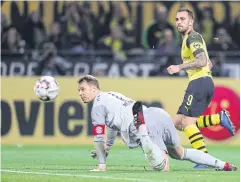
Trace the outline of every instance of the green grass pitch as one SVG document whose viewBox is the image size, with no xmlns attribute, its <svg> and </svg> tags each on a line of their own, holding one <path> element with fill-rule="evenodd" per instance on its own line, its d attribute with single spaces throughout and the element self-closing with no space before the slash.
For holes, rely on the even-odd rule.
<svg viewBox="0 0 241 182">
<path fill-rule="evenodd" d="M 151 170 L 147 165 L 143 154 L 140 149 L 129 149 L 124 146 L 114 146 L 108 157 L 108 172 L 91 172 L 87 171 L 96 167 L 97 161 L 92 159 L 89 154 L 93 146 L 24 146 L 20 147 L 14 146 L 7 146 L 3 145 L 1 148 L 2 154 L 1 177 L 3 182 L 36 182 L 71 182 L 75 181 L 92 182 L 128 181 L 153 182 L 219 182 L 240 182 L 240 171 L 233 171 L 229 172 L 217 171 L 213 169 L 192 169 L 193 165 L 192 163 L 185 161 L 170 160 L 170 165 L 171 171 L 168 173 L 151 171 Z M 240 166 L 240 150 L 239 146 L 217 146 L 208 146 L 209 153 L 222 160 L 231 162 L 239 168 Z"/>
</svg>

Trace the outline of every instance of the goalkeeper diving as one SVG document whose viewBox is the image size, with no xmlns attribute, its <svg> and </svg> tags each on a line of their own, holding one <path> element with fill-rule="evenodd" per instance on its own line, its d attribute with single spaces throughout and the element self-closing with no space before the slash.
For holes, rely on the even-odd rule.
<svg viewBox="0 0 241 182">
<path fill-rule="evenodd" d="M 86 75 L 78 80 L 78 89 L 80 98 L 85 103 L 93 102 L 93 106 L 91 112 L 91 117 L 93 125 L 94 144 L 95 150 L 91 152 L 92 157 L 98 158 L 98 168 L 91 170 L 92 171 L 107 171 L 106 159 L 107 157 L 107 152 L 111 150 L 118 132 L 119 132 L 124 143 L 131 149 L 139 147 L 141 148 L 148 163 L 153 170 L 158 171 L 169 171 L 169 163 L 168 156 L 174 159 L 181 160 L 187 160 L 194 163 L 206 165 L 217 169 L 218 170 L 228 171 L 237 170 L 236 167 L 226 162 L 220 160 L 212 156 L 211 155 L 195 149 L 186 149 L 181 146 L 179 137 L 172 120 L 171 116 L 163 109 L 155 107 L 148 108 L 138 101 L 137 102 L 127 97 L 120 93 L 114 92 L 102 92 L 100 89 L 98 80 L 94 77 L 90 75 Z M 105 126 L 108 126 L 107 140 L 104 140 L 105 132 Z"/>
</svg>

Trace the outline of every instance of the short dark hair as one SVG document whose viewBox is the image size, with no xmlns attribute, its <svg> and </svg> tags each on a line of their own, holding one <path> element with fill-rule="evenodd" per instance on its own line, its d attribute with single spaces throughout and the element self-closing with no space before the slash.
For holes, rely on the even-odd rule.
<svg viewBox="0 0 241 182">
<path fill-rule="evenodd" d="M 78 80 L 78 84 L 79 84 L 85 81 L 89 84 L 95 85 L 98 89 L 100 89 L 98 80 L 93 76 L 91 75 L 86 75 L 82 77 Z"/>
<path fill-rule="evenodd" d="M 193 19 L 194 19 L 194 13 L 190 10 L 188 8 L 182 7 L 177 11 L 180 12 L 187 12 L 189 16 Z"/>
</svg>

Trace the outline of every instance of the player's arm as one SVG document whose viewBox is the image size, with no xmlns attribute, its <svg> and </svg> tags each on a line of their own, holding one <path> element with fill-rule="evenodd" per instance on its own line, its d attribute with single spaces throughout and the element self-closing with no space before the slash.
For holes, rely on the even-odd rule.
<svg viewBox="0 0 241 182">
<path fill-rule="evenodd" d="M 117 131 L 113 129 L 109 128 L 108 129 L 107 135 L 106 146 L 106 150 L 110 150 L 113 145 L 117 135 Z"/>
<path fill-rule="evenodd" d="M 104 140 L 105 130 L 105 112 L 103 108 L 104 107 L 100 105 L 98 106 L 93 108 L 91 113 L 91 117 L 93 125 L 93 129 L 94 141 L 95 150 L 97 157 L 99 161 L 99 165 L 98 169 L 90 170 L 93 171 L 105 171 L 106 169 L 106 153 Z"/>
<path fill-rule="evenodd" d="M 213 66 L 212 62 L 210 61 L 212 60 L 209 60 L 208 64 L 209 66 L 210 71 L 211 70 Z"/>
<path fill-rule="evenodd" d="M 198 53 L 195 57 L 195 60 L 189 63 L 180 64 L 180 66 L 179 64 L 181 70 L 185 70 L 196 69 L 203 67 L 207 65 L 207 58 L 205 54 L 205 52 L 200 52 L 202 53 Z"/>
<path fill-rule="evenodd" d="M 197 34 L 198 35 L 189 35 L 188 39 L 187 40 L 187 48 L 188 46 L 192 53 L 195 57 L 194 61 L 193 61 L 189 63 L 180 64 L 179 66 L 181 70 L 185 70 L 196 69 L 203 67 L 207 65 L 209 61 L 204 51 L 204 47 L 203 40 L 201 36 Z"/>
</svg>

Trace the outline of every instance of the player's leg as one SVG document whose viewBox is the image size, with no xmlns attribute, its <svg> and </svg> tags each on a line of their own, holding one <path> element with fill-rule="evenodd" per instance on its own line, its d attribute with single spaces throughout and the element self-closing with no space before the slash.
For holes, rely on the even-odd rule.
<svg viewBox="0 0 241 182">
<path fill-rule="evenodd" d="M 182 124 L 183 129 L 184 127 L 184 131 L 188 137 L 189 140 L 193 148 L 198 149 L 196 150 L 201 150 L 203 152 L 208 153 L 204 140 L 204 139 L 200 131 L 196 125 L 196 119 L 198 118 L 192 117 L 187 117 L 186 115 L 183 119 Z"/>
<path fill-rule="evenodd" d="M 166 153 L 157 146 L 150 138 L 148 134 L 148 131 L 146 126 L 142 108 L 142 103 L 140 102 L 136 102 L 133 107 L 134 123 L 135 126 L 133 128 L 132 123 L 130 127 L 131 127 L 130 132 L 132 133 L 136 133 L 137 139 L 138 140 L 139 140 L 141 146 L 147 160 L 149 164 L 152 168 L 154 170 L 160 171 L 162 170 L 166 170 L 167 158 Z M 137 132 L 134 131 L 136 127 L 137 131 Z"/>
<path fill-rule="evenodd" d="M 197 164 L 207 165 L 209 166 L 216 167 L 223 170 L 236 170 L 236 167 L 233 166 L 229 164 L 214 158 L 215 157 L 210 156 L 210 155 L 199 150 L 193 149 L 184 149 L 180 144 L 180 138 L 177 132 L 174 127 L 173 123 L 170 122 L 165 124 L 165 135 L 163 136 L 165 144 L 166 144 L 168 153 L 170 157 L 179 160 L 188 160 Z"/>
<path fill-rule="evenodd" d="M 203 128 L 211 126 L 220 124 L 220 114 L 214 114 L 210 115 L 206 115 L 200 116 L 197 120 L 197 127 L 199 128 Z"/>
<path fill-rule="evenodd" d="M 182 131 L 183 131 L 182 122 L 182 121 L 184 117 L 184 115 L 182 114 L 176 114 L 175 119 L 174 118 L 173 122 L 177 130 Z"/>
<path fill-rule="evenodd" d="M 141 146 L 147 160 L 149 164 L 152 168 L 153 170 L 158 171 L 167 171 L 169 170 L 169 166 L 168 157 L 165 151 L 161 150 L 155 143 L 151 142 L 153 141 L 149 138 L 151 137 L 142 137 L 141 140 Z"/>
<path fill-rule="evenodd" d="M 158 134 L 153 136 L 157 138 L 158 138 L 160 142 L 159 141 L 160 148 L 161 146 L 163 141 L 167 147 L 167 149 L 169 156 L 175 159 L 182 160 L 188 160 L 195 163 L 206 165 L 219 168 L 222 170 L 236 170 L 237 168 L 229 164 L 224 162 L 217 159 L 216 158 L 216 162 L 213 157 L 208 154 L 198 150 L 194 149 L 184 149 L 180 144 L 180 138 L 172 122 L 170 120 L 172 119 L 169 117 L 164 117 L 161 114 L 159 118 L 165 119 L 161 122 L 158 123 L 164 123 L 164 125 L 162 125 L 155 123 L 156 126 L 161 128 L 164 126 L 164 133 L 158 132 Z"/>
<path fill-rule="evenodd" d="M 222 110 L 222 111 L 216 114 L 201 116 L 197 119 L 197 123 L 198 128 L 202 128 L 217 125 L 219 124 L 224 127 L 234 136 L 235 134 L 235 128 L 229 116 L 229 114 L 226 110 Z M 206 84 L 205 89 L 206 105 L 205 109 L 207 108 L 211 101 L 213 97 L 214 91 L 214 84 L 212 79 L 210 78 L 204 78 L 202 82 Z"/>
<path fill-rule="evenodd" d="M 193 147 L 200 148 L 200 150 L 206 149 L 201 146 L 205 146 L 202 136 L 200 132 L 194 123 L 195 123 L 195 118 L 188 118 L 185 122 L 186 117 L 184 115 L 184 120 L 185 124 L 183 125 L 185 129 L 185 131 L 189 137 L 190 140 Z M 163 139 L 165 144 L 169 149 L 171 148 L 175 148 L 179 146 L 180 146 L 180 138 L 172 122 L 166 122 L 165 125 L 165 132 L 163 136 Z M 170 120 L 165 119 L 168 121 Z M 203 152 L 205 152 L 204 150 Z"/>
<path fill-rule="evenodd" d="M 208 154 L 195 149 L 185 149 L 180 145 L 174 148 L 168 148 L 168 150 L 170 157 L 179 160 L 187 160 L 191 162 L 209 166 L 212 167 L 219 169 L 217 170 L 232 171 L 237 170 L 237 167 L 234 166 L 228 163 L 218 159 Z"/>
<path fill-rule="evenodd" d="M 226 128 L 230 133 L 230 134 L 234 136 L 235 134 L 235 128 L 230 118 L 229 113 L 225 110 L 223 110 L 217 114 L 213 114 L 209 115 L 201 116 L 197 119 L 197 127 L 199 128 L 203 128 L 220 124 L 222 126 Z"/>
<path fill-rule="evenodd" d="M 183 126 L 184 130 L 188 137 L 190 141 L 193 148 L 201 151 L 205 153 L 208 153 L 204 139 L 202 134 L 196 125 L 197 124 L 189 124 L 196 121 L 196 118 L 190 117 L 185 117 L 183 121 Z M 201 165 L 197 163 L 194 167 L 195 168 L 207 168 L 208 166 Z"/>
<path fill-rule="evenodd" d="M 186 91 L 182 104 L 179 108 L 177 115 L 183 114 L 184 115 L 182 119 L 182 126 L 183 130 L 186 134 L 188 137 L 193 148 L 200 150 L 207 153 L 207 149 L 202 135 L 199 129 L 196 125 L 197 118 L 204 112 L 206 103 L 206 101 L 202 99 L 205 95 L 201 92 L 204 92 L 202 87 L 200 88 L 202 81 L 199 79 L 190 82 Z"/>
<path fill-rule="evenodd" d="M 207 92 L 210 90 L 207 90 L 206 79 L 204 78 L 200 78 L 190 82 L 186 91 L 183 101 L 182 105 L 181 105 L 177 114 L 182 114 L 185 116 L 182 121 L 182 126 L 184 129 L 184 131 L 187 135 L 193 148 L 200 150 L 207 153 L 207 149 L 205 144 L 204 139 L 199 129 L 196 124 L 197 118 L 202 115 L 202 114 L 205 110 L 207 105 Z M 203 166 L 197 165 L 193 167 L 196 168 L 205 168 L 208 166 Z"/>
</svg>

